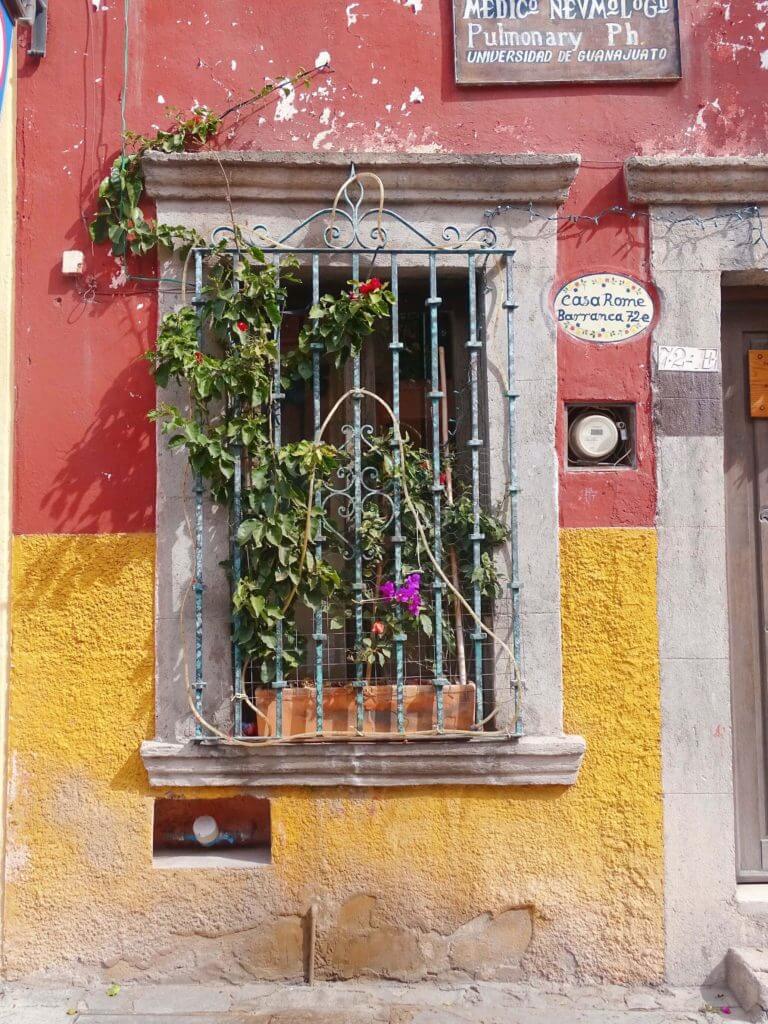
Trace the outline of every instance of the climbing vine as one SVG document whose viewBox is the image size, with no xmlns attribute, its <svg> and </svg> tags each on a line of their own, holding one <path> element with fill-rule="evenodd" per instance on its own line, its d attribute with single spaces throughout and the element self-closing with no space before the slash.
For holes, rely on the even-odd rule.
<svg viewBox="0 0 768 1024">
<path fill-rule="evenodd" d="M 143 255 L 162 245 L 173 249 L 198 244 L 203 241 L 197 233 L 186 227 L 161 224 L 146 215 L 142 207 L 145 185 L 141 159 L 150 151 L 168 154 L 192 151 L 205 147 L 217 136 L 228 117 L 278 92 L 307 86 L 318 69 L 308 70 L 300 69 L 293 77 L 270 81 L 246 100 L 241 101 L 219 115 L 205 106 L 197 105 L 189 113 L 175 112 L 172 123 L 168 129 L 160 129 L 152 136 L 128 132 L 124 133 L 124 148 L 99 186 L 97 211 L 89 226 L 90 237 L 97 244 L 110 244 L 113 256 L 122 257 L 129 253 Z"/>
<path fill-rule="evenodd" d="M 232 590 L 233 636 L 245 664 L 257 666 L 263 683 L 275 680 L 278 652 L 287 671 L 301 668 L 304 657 L 298 618 L 308 612 L 324 612 L 331 630 L 344 631 L 358 600 L 363 603 L 364 637 L 347 656 L 369 674 L 392 657 L 395 638 L 432 637 L 434 572 L 426 561 L 413 510 L 421 520 L 429 546 L 435 543 L 432 455 L 407 436 L 398 439 L 392 430 L 366 436 L 361 468 L 378 482 L 377 494 L 361 508 L 356 541 L 363 564 L 363 594 L 353 590 L 340 568 L 350 552 L 349 528 L 332 501 L 317 500 L 351 478 L 354 468 L 351 448 L 321 438 L 275 443 L 275 391 L 286 393 L 312 381 L 316 357 L 324 374 L 342 371 L 390 316 L 395 296 L 379 278 L 349 281 L 335 294 L 325 294 L 308 310 L 294 345 L 277 349 L 290 287 L 299 286 L 298 263 L 289 253 L 281 258 L 279 271 L 258 246 L 246 242 L 234 223 L 232 236 L 206 248 L 203 296 L 194 306 L 186 304 L 163 317 L 154 349 L 145 354 L 158 387 L 181 388 L 182 401 L 161 403 L 149 416 L 158 422 L 171 448 L 185 451 L 191 471 L 205 482 L 213 501 L 237 514 L 239 525 L 233 542 L 240 566 Z M 113 255 L 146 254 L 161 245 L 183 250 L 206 243 L 191 229 L 158 224 L 141 210 L 144 188 L 141 158 L 149 151 L 178 153 L 206 145 L 219 133 L 224 119 L 241 104 L 220 115 L 198 106 L 187 116 L 177 115 L 170 128 L 151 137 L 126 134 L 131 151 L 120 155 L 100 187 L 97 211 L 90 229 L 94 242 L 111 245 Z M 457 587 L 478 586 L 484 600 L 497 596 L 501 585 L 491 553 L 507 536 L 506 526 L 488 510 L 481 513 L 482 552 L 479 567 L 473 560 L 474 508 L 471 494 L 459 482 L 455 500 L 443 509 L 442 540 L 457 553 Z M 391 538 L 391 494 L 408 493 L 411 511 L 402 513 L 402 543 L 397 564 Z M 246 103 L 309 78 L 303 70 L 289 82 L 272 83 Z M 452 623 L 443 618 L 444 641 L 450 651 L 455 639 Z M 452 458 L 446 446 L 443 455 L 446 466 Z M 322 536 L 322 556 L 314 542 Z"/>
</svg>

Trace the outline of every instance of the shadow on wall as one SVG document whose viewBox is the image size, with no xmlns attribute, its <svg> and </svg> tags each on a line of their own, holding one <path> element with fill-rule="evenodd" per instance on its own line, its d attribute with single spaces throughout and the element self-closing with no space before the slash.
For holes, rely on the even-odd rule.
<svg viewBox="0 0 768 1024">
<path fill-rule="evenodd" d="M 115 513 L 119 512 L 120 530 L 126 533 L 152 529 L 154 514 L 154 427 L 147 419 L 147 367 L 143 360 L 135 360 L 114 379 L 101 400 L 95 416 L 84 435 L 69 451 L 42 501 L 42 507 L 59 527 L 72 532 L 101 532 L 108 529 Z"/>
</svg>

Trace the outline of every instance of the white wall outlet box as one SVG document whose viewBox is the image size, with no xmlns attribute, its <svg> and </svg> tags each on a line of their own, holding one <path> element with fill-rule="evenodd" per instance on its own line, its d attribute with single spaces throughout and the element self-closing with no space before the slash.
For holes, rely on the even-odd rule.
<svg viewBox="0 0 768 1024">
<path fill-rule="evenodd" d="M 85 262 L 83 252 L 76 250 L 68 250 L 63 252 L 62 259 L 62 274 L 66 276 L 74 276 L 81 275 L 84 271 Z"/>
</svg>

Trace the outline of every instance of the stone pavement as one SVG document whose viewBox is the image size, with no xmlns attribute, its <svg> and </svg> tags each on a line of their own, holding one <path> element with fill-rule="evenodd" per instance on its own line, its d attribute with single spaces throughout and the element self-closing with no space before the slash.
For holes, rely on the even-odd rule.
<svg viewBox="0 0 768 1024">
<path fill-rule="evenodd" d="M 0 1024 L 229 1024 L 692 1024 L 755 1020 L 742 1012 L 726 989 L 626 989 L 615 986 L 583 987 L 513 983 L 415 984 L 356 982 L 320 983 L 314 986 L 268 983 L 212 988 L 193 984 L 154 986 L 127 985 L 84 988 L 6 986 L 0 997 Z"/>
</svg>

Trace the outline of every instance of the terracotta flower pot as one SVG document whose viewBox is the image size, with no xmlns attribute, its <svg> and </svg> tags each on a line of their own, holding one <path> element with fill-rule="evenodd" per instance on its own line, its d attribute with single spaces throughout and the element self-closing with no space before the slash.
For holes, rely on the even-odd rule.
<svg viewBox="0 0 768 1024">
<path fill-rule="evenodd" d="M 395 684 L 366 685 L 363 690 L 363 735 L 397 733 L 397 700 Z M 315 735 L 317 726 L 315 690 L 310 687 L 290 687 L 283 690 L 282 736 Z M 323 695 L 324 734 L 354 734 L 356 729 L 356 687 L 349 684 L 324 688 Z M 404 685 L 405 733 L 428 731 L 436 727 L 435 689 L 430 682 Z M 475 707 L 475 684 L 448 684 L 443 689 L 444 727 L 446 731 L 470 729 L 474 725 Z M 276 695 L 274 690 L 256 690 L 252 701 L 264 717 L 257 720 L 258 736 L 276 736 Z"/>
</svg>

